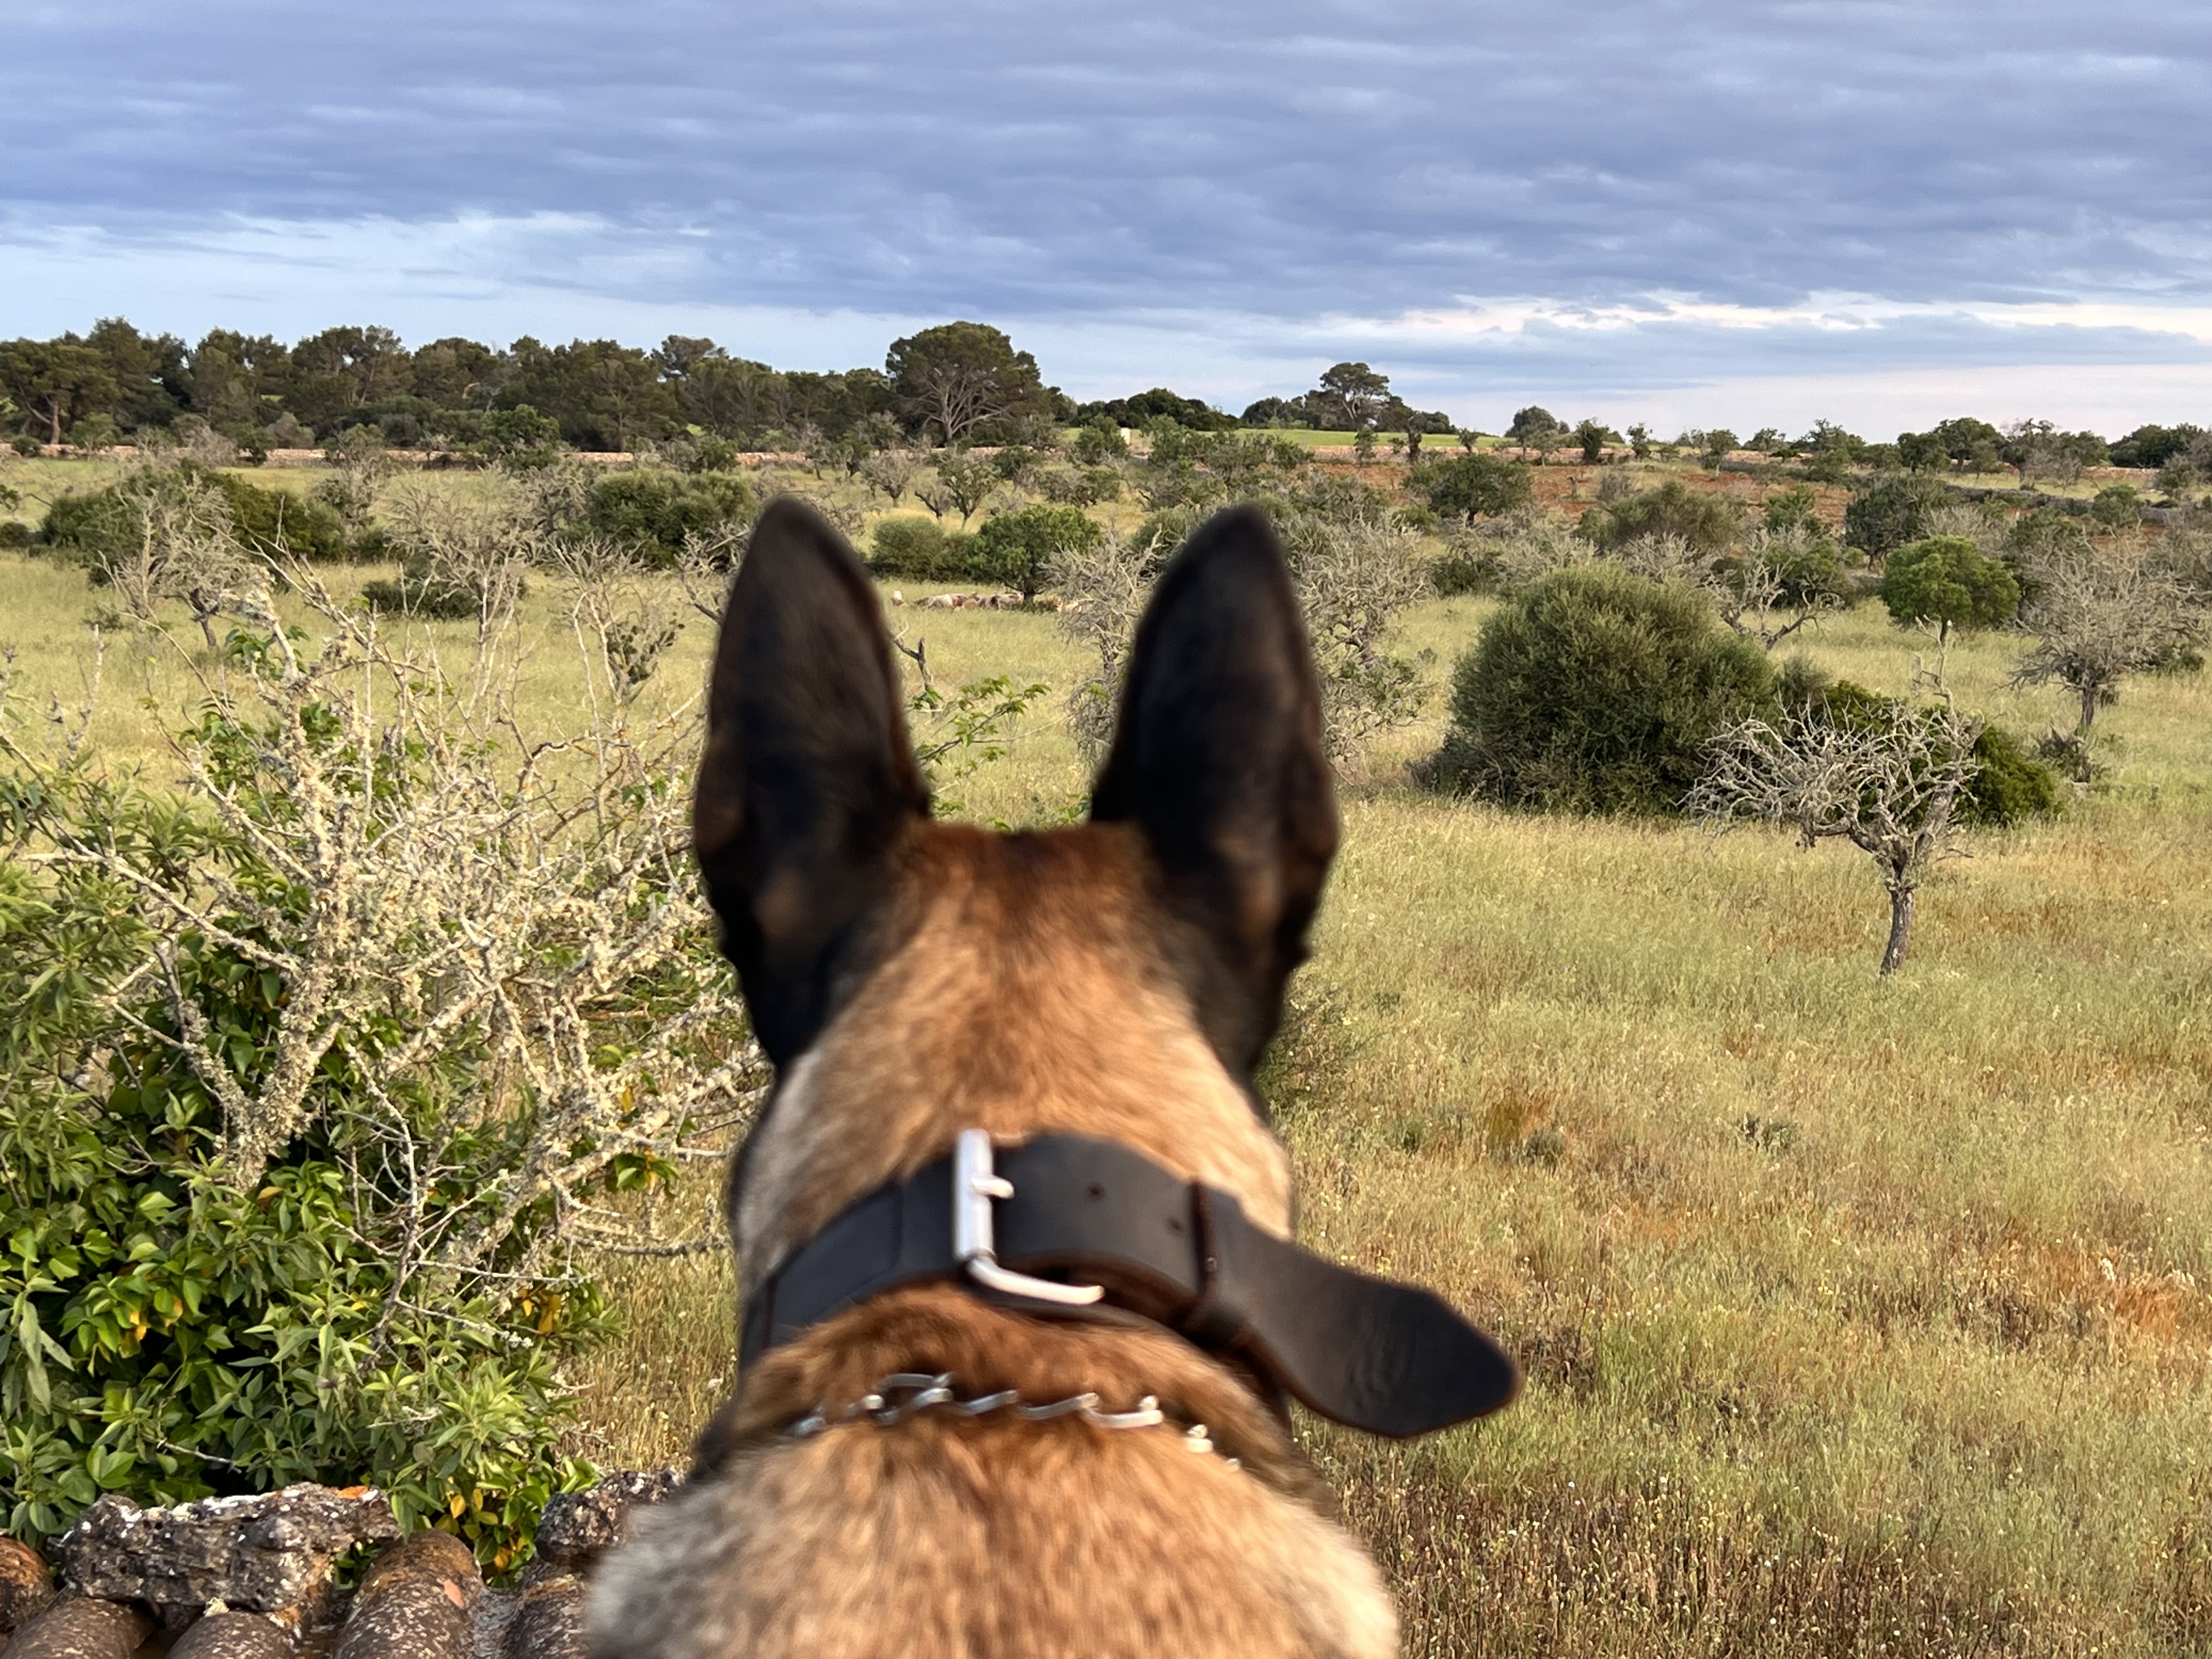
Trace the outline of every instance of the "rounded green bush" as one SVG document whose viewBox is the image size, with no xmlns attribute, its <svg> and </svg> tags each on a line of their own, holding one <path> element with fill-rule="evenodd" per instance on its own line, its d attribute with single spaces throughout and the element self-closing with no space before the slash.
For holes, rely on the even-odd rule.
<svg viewBox="0 0 2212 1659">
<path fill-rule="evenodd" d="M 587 529 L 627 544 L 649 565 L 671 568 L 682 554 L 687 532 L 704 533 L 751 521 L 759 503 L 748 483 L 741 478 L 720 473 L 682 474 L 663 469 L 643 467 L 612 472 L 593 482 L 585 507 L 584 520 Z"/>
<path fill-rule="evenodd" d="M 1880 477 L 1854 495 L 1845 507 L 1844 526 L 1846 541 L 1879 562 L 1896 550 L 1923 537 L 1934 514 L 1951 500 L 1941 480 L 1921 473 L 1896 473 Z"/>
<path fill-rule="evenodd" d="M 1504 514 L 1525 504 L 1531 499 L 1532 477 L 1529 467 L 1494 454 L 1470 453 L 1419 467 L 1412 483 L 1438 517 L 1464 520 Z"/>
<path fill-rule="evenodd" d="M 1073 505 L 1042 504 L 988 518 L 974 538 L 971 562 L 976 574 L 1017 589 L 1024 601 L 1032 600 L 1048 576 L 1053 560 L 1066 549 L 1086 550 L 1097 546 L 1103 532 L 1098 525 Z"/>
<path fill-rule="evenodd" d="M 1945 636 L 1952 630 L 2000 626 L 2018 614 L 2021 590 L 2009 569 L 2000 561 L 1984 555 L 1972 539 L 1958 536 L 1936 536 L 1909 544 L 1891 553 L 1877 592 L 1898 624 L 1934 623 Z"/>
<path fill-rule="evenodd" d="M 173 473 L 204 478 L 222 494 L 240 540 L 252 551 L 278 557 L 297 557 L 322 562 L 346 560 L 353 555 L 343 520 L 326 502 L 258 486 L 224 471 L 210 471 L 186 461 Z M 134 544 L 138 526 L 120 485 L 112 484 L 98 489 L 65 494 L 53 501 L 40 532 L 40 542 L 94 566 Z"/>
<path fill-rule="evenodd" d="M 1704 768 L 1704 746 L 1725 721 L 1773 703 L 1776 672 L 1758 647 L 1726 629 L 1705 598 L 1687 588 L 1662 585 L 1616 567 L 1594 566 L 1555 570 L 1494 614 L 1455 671 L 1449 733 L 1425 770 L 1435 787 L 1538 809 L 1614 813 L 1674 811 Z"/>
<path fill-rule="evenodd" d="M 869 568 L 875 575 L 917 580 L 956 581 L 969 576 L 968 547 L 971 538 L 959 534 L 948 535 L 934 519 L 902 515 L 885 518 L 874 526 Z"/>
</svg>

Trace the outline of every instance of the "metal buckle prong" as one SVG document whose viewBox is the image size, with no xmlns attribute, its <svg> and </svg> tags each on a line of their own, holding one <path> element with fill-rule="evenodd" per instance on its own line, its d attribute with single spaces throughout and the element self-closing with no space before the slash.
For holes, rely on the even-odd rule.
<svg viewBox="0 0 2212 1659">
<path fill-rule="evenodd" d="M 996 1263 L 992 1202 L 1014 1195 L 1012 1185 L 994 1172 L 992 1141 L 987 1130 L 973 1128 L 961 1131 L 956 1142 L 953 1176 L 953 1243 L 957 1261 L 980 1284 L 1004 1293 L 1065 1305 L 1087 1305 L 1099 1301 L 1104 1292 L 1099 1285 L 1069 1285 L 1007 1270 Z"/>
</svg>

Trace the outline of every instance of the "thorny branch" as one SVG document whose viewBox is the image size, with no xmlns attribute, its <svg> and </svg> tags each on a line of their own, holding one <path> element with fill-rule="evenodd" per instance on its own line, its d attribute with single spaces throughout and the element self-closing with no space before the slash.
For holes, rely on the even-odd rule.
<svg viewBox="0 0 2212 1659">
<path fill-rule="evenodd" d="M 396 1263 L 385 1320 L 428 1298 L 410 1290 L 426 1275 L 558 1275 L 565 1246 L 678 1255 L 718 1240 L 665 1235 L 653 1194 L 591 1205 L 620 1164 L 660 1168 L 719 1148 L 762 1097 L 767 1077 L 690 863 L 688 773 L 697 748 L 697 703 L 648 715 L 638 698 L 676 627 L 672 616 L 641 613 L 624 569 L 578 566 L 571 622 L 592 690 L 583 730 L 526 743 L 514 702 L 520 654 L 505 608 L 489 609 L 461 674 L 445 673 L 420 629 L 384 630 L 375 617 L 339 604 L 304 567 L 283 571 L 320 640 L 279 629 L 234 636 L 198 724 L 172 738 L 171 766 L 223 853 L 178 863 L 134 836 L 52 811 L 19 851 L 28 860 L 97 872 L 137 893 L 172 1045 L 220 1110 L 227 1176 L 251 1192 L 272 1159 L 318 1123 L 343 1118 L 374 1147 L 368 1175 L 398 1194 L 392 1237 L 373 1242 Z M 282 980 L 273 1036 L 241 1059 L 189 962 L 222 951 Z M 66 741 L 34 753 L 15 727 L 0 722 L 0 760 L 59 787 L 92 767 L 88 751 Z M 273 619 L 266 588 L 243 608 Z"/>
</svg>

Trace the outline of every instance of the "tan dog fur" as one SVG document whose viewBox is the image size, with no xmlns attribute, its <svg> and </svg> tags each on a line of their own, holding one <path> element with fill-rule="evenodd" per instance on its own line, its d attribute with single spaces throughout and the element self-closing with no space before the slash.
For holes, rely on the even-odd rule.
<svg viewBox="0 0 2212 1659">
<path fill-rule="evenodd" d="M 1276 1417 L 1236 1367 L 1157 1328 L 1049 1321 L 1000 1310 L 949 1285 L 900 1291 L 847 1310 L 757 1360 L 704 1437 L 691 1484 L 641 1521 L 592 1589 L 591 1640 L 601 1659 L 980 1659 L 1233 1656 L 1253 1659 L 1377 1659 L 1397 1650 L 1395 1614 L 1373 1563 L 1331 1517 L 1329 1499 Z M 944 1155 L 960 1130 L 981 1126 L 1005 1142 L 1052 1130 L 1109 1139 L 1235 1195 L 1255 1222 L 1282 1236 L 1290 1230 L 1289 1159 L 1201 1030 L 1173 952 L 1183 934 L 1139 830 L 1123 821 L 1007 836 L 915 818 L 890 848 L 883 950 L 783 1076 L 732 1192 L 732 1219 L 747 1289 L 854 1200 Z M 925 1413 L 890 1428 L 861 1421 L 793 1441 L 781 1431 L 808 1411 L 853 1402 L 892 1371 L 951 1372 L 963 1395 L 1014 1389 L 1033 1401 L 1095 1391 L 1109 1411 L 1157 1395 L 1175 1424 L 1206 1424 L 1218 1450 L 1194 1454 L 1176 1426 L 1109 1431 L 1076 1418 L 1042 1423 Z"/>
</svg>

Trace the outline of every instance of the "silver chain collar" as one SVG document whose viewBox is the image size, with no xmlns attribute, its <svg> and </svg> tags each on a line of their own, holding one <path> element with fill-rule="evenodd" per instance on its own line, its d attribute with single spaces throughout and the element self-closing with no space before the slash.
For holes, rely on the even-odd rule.
<svg viewBox="0 0 2212 1659">
<path fill-rule="evenodd" d="M 1043 1422 L 1076 1417 L 1103 1430 L 1133 1430 L 1171 1425 L 1155 1396 L 1145 1395 L 1134 1409 L 1124 1412 L 1102 1411 L 1098 1395 L 1088 1391 L 1048 1402 L 1026 1403 L 1018 1390 L 1008 1389 L 964 1400 L 956 1395 L 951 1374 L 895 1373 L 882 1378 L 872 1391 L 834 1412 L 823 1406 L 798 1419 L 782 1431 L 787 1439 L 809 1440 L 837 1425 L 866 1420 L 879 1427 L 895 1426 L 926 1411 L 942 1411 L 963 1418 L 975 1419 L 1003 1412 L 1026 1422 Z M 1211 1454 L 1216 1449 L 1206 1424 L 1193 1424 L 1182 1428 L 1182 1444 L 1194 1454 Z M 1239 1467 L 1238 1459 L 1224 1460 L 1232 1468 Z"/>
</svg>

